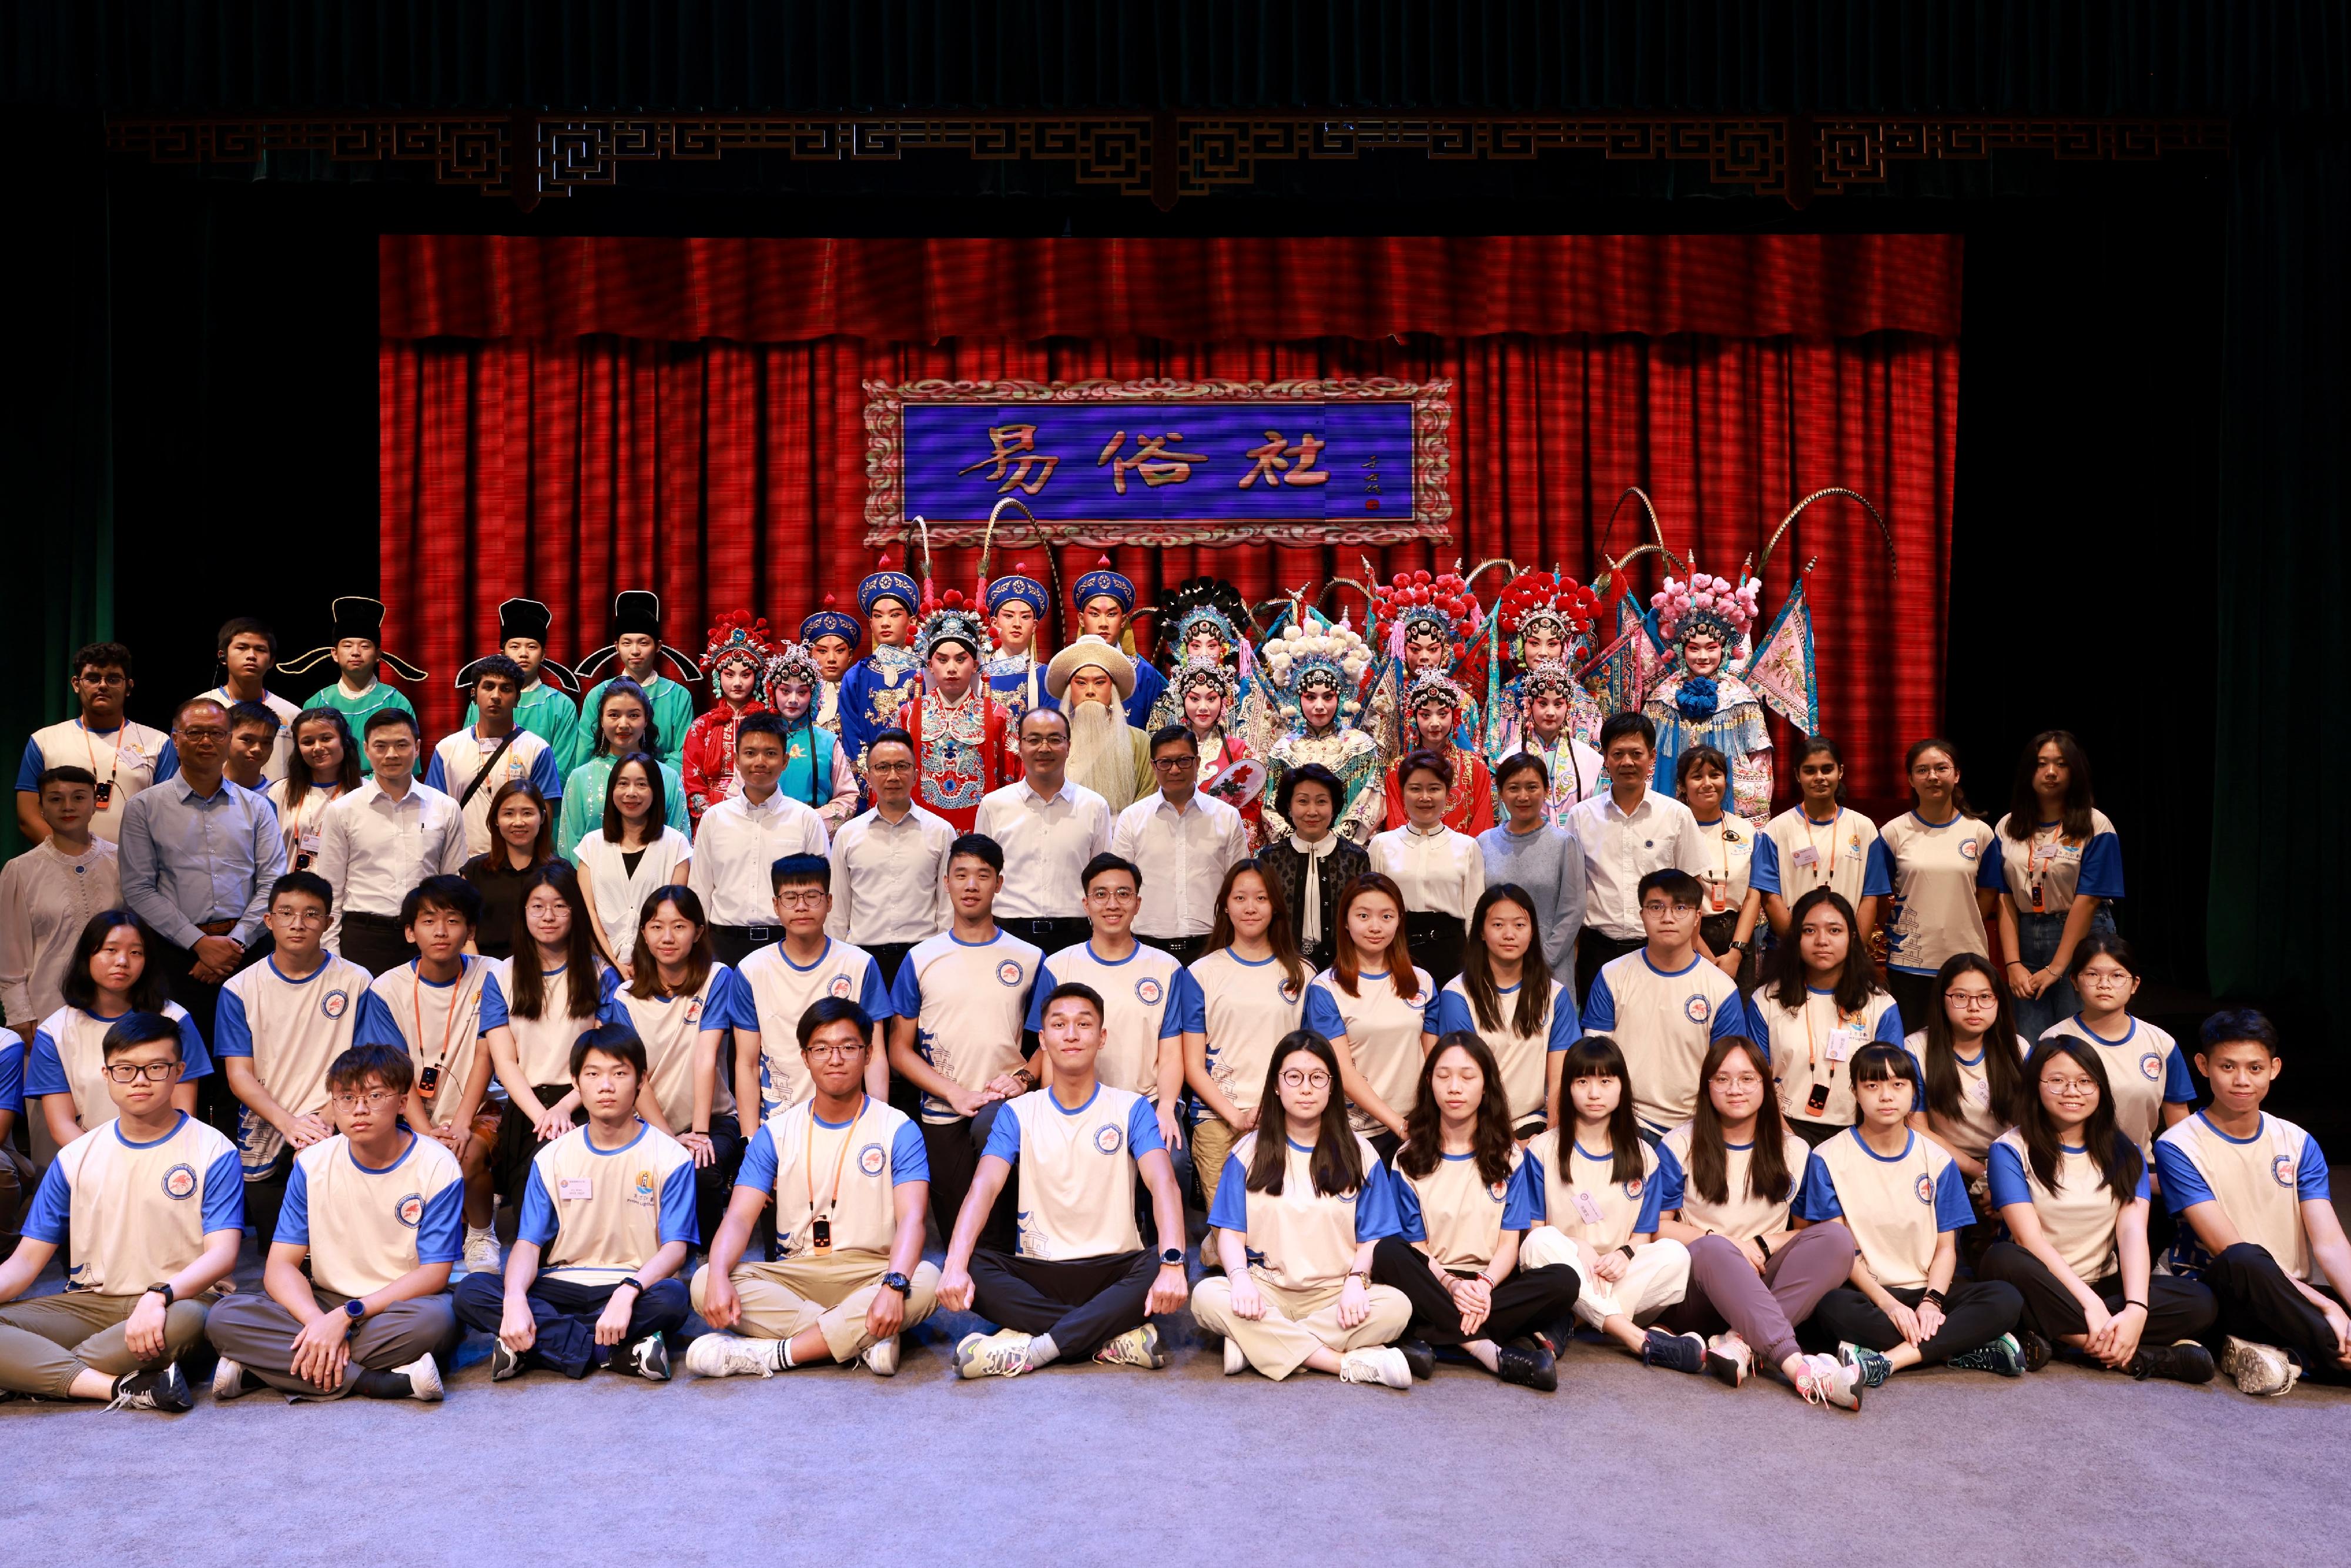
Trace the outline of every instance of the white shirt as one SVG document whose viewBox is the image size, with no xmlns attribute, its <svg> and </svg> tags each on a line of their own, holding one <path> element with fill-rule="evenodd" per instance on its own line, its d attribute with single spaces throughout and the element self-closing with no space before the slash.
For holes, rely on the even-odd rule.
<svg viewBox="0 0 2351 1568">
<path fill-rule="evenodd" d="M 1041 919 L 1083 915 L 1082 869 L 1093 856 L 1111 849 L 1113 818 L 1102 796 L 1066 779 L 1055 796 L 1040 797 L 1026 779 L 987 793 L 977 810 L 973 831 L 994 839 L 1004 854 L 1004 882 L 993 906 L 998 919 Z"/>
<path fill-rule="evenodd" d="M 1619 809 L 1608 789 L 1578 802 L 1569 812 L 1569 823 L 1583 851 L 1587 878 L 1585 925 L 1617 941 L 1639 940 L 1645 934 L 1639 913 L 1638 883 L 1649 872 L 1671 868 L 1699 875 L 1708 866 L 1707 846 L 1693 816 L 1685 805 L 1652 789 L 1629 814 Z"/>
<path fill-rule="evenodd" d="M 78 717 L 36 730 L 30 737 L 26 762 L 19 774 L 18 789 L 32 792 L 39 772 L 54 767 L 75 766 L 88 768 L 100 785 L 113 784 L 107 804 L 95 810 L 89 826 L 93 836 L 111 842 L 119 840 L 120 824 L 130 799 L 154 782 L 155 771 L 170 743 L 168 735 L 146 726 L 127 721 L 113 731 L 89 731 Z M 33 767 L 36 751 L 40 767 Z"/>
<path fill-rule="evenodd" d="M 1486 888 L 1484 852 L 1475 839 L 1440 824 L 1434 832 L 1424 833 L 1410 825 L 1376 833 L 1368 846 L 1372 869 L 1395 880 L 1402 892 L 1408 913 L 1453 915 L 1466 923 Z"/>
<path fill-rule="evenodd" d="M 465 828 L 454 800 L 419 781 L 412 781 L 405 796 L 396 800 L 383 791 L 380 779 L 370 779 L 356 790 L 333 801 L 321 820 L 319 856 L 312 868 L 328 882 L 334 894 L 333 919 L 324 945 L 339 950 L 340 922 L 350 912 L 396 917 L 407 893 L 430 875 L 457 873 L 468 857 Z"/>
<path fill-rule="evenodd" d="M 689 886 L 701 899 L 710 924 L 738 927 L 776 925 L 770 869 L 775 860 L 795 854 L 828 855 L 830 840 L 821 819 L 810 807 L 776 790 L 760 805 L 743 795 L 716 803 L 705 810 L 695 835 Z"/>
<path fill-rule="evenodd" d="M 293 723 L 301 710 L 298 705 L 265 688 L 259 701 L 277 716 L 280 727 L 273 743 L 271 754 L 262 768 L 265 783 L 276 782 L 287 777 L 294 750 Z M 220 702 L 225 711 L 238 701 L 224 685 L 204 695 Z"/>
<path fill-rule="evenodd" d="M 0 1006 L 7 1019 L 27 1023 L 48 1016 L 63 1005 L 59 986 L 77 940 L 92 915 L 122 904 L 115 844 L 95 837 L 83 853 L 70 856 L 57 849 L 54 837 L 13 859 L 0 872 Z"/>
<path fill-rule="evenodd" d="M 1180 809 L 1168 803 L 1163 791 L 1155 791 L 1119 812 L 1113 827 L 1112 851 L 1139 867 L 1142 882 L 1134 929 L 1140 935 L 1165 938 L 1204 936 L 1212 928 L 1216 898 L 1228 868 L 1248 856 L 1246 831 L 1238 810 L 1196 790 Z"/>
<path fill-rule="evenodd" d="M 895 824 L 872 809 L 844 823 L 833 838 L 831 855 L 831 909 L 826 923 L 827 935 L 862 946 L 919 942 L 946 930 L 952 918 L 944 883 L 948 852 L 956 832 L 951 823 L 914 803 Z"/>
<path fill-rule="evenodd" d="M 599 922 L 614 953 L 626 959 L 634 948 L 643 902 L 654 889 L 674 883 L 674 867 L 689 859 L 693 846 L 684 832 L 664 824 L 658 839 L 647 845 L 633 872 L 628 871 L 622 844 L 605 839 L 600 827 L 580 841 L 571 852 L 574 862 L 588 879 Z"/>
</svg>

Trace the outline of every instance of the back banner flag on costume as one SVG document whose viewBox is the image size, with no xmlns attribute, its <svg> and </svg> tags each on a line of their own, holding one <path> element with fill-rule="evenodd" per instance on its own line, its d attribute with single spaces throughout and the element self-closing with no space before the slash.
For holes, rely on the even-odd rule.
<svg viewBox="0 0 2351 1568">
<path fill-rule="evenodd" d="M 1770 707 L 1807 736 L 1819 732 L 1819 706 L 1813 622 L 1806 593 L 1806 579 L 1800 575 L 1788 599 L 1740 674 Z"/>
</svg>

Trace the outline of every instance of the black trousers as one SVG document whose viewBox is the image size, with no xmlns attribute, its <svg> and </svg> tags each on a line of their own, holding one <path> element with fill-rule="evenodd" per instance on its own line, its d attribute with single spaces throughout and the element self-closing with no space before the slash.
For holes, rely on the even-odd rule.
<svg viewBox="0 0 2351 1568">
<path fill-rule="evenodd" d="M 977 1314 L 1003 1327 L 1032 1334 L 1050 1333 L 1061 1360 L 1075 1362 L 1089 1359 L 1102 1344 L 1145 1322 L 1147 1298 L 1158 1264 L 1145 1250 L 1080 1260 L 1043 1260 L 984 1248 L 975 1251 L 970 1265 Z"/>
<path fill-rule="evenodd" d="M 976 1174 L 978 1158 L 1003 1103 L 997 1101 L 983 1107 L 976 1117 L 945 1124 L 919 1123 L 930 1167 L 929 1201 L 942 1248 L 951 1241 L 956 1220 Z M 981 1229 L 980 1248 L 1010 1252 L 1017 1249 L 1017 1166 Z"/>
<path fill-rule="evenodd" d="M 2017 1326 L 2023 1304 L 2015 1286 L 2000 1281 L 1955 1281 L 1946 1292 L 1945 1321 L 1939 1332 L 1918 1346 L 1923 1364 L 1939 1364 L 1953 1356 L 1979 1348 Z M 1893 1322 L 1856 1288 L 1843 1286 L 1829 1291 L 1799 1331 L 1800 1343 L 1813 1350 L 1831 1350 L 1839 1341 L 1851 1341 L 1884 1353 L 1904 1343 Z M 1888 1288 L 1886 1292 L 1904 1304 L 1914 1307 L 1924 1298 L 1924 1290 Z"/>
<path fill-rule="evenodd" d="M 999 928 L 1037 946 L 1048 956 L 1060 950 L 1086 942 L 1091 937 L 1091 924 L 1083 915 L 1044 918 L 998 918 Z"/>
<path fill-rule="evenodd" d="M 2023 1301 L 2020 1323 L 2056 1345 L 2064 1336 L 2085 1334 L 2089 1328 L 2080 1302 L 2043 1263 L 2022 1247 L 2004 1240 L 1987 1247 L 1976 1269 L 1978 1279 L 2002 1281 L 2015 1288 Z M 2146 1302 L 2148 1316 L 2140 1343 L 2150 1348 L 2167 1346 L 2184 1339 L 2203 1341 L 2210 1336 L 2219 1310 L 2212 1291 L 2199 1281 L 2160 1274 L 2150 1275 Z M 2122 1279 L 2117 1275 L 2086 1282 L 2112 1313 L 2121 1311 L 2125 1296 Z"/>
<path fill-rule="evenodd" d="M 1187 966 L 1205 954 L 1209 938 L 1207 935 L 1166 937 L 1151 936 L 1136 933 L 1139 940 L 1174 956 L 1181 963 Z"/>
<path fill-rule="evenodd" d="M 695 1174 L 697 1218 L 703 1247 L 706 1249 L 725 1215 L 747 1144 L 736 1115 L 718 1112 L 713 1115 L 709 1132 L 715 1156 L 710 1166 L 697 1167 Z"/>
<path fill-rule="evenodd" d="M 1432 986 L 1439 989 L 1460 974 L 1466 942 L 1466 925 L 1460 917 L 1446 914 L 1407 912 L 1405 923 L 1414 963 L 1430 975 Z"/>
<path fill-rule="evenodd" d="M 519 1207 L 534 1158 L 544 1145 L 530 1119 L 510 1100 L 500 1102 L 500 1124 L 491 1157 L 490 1175 L 495 1193 L 508 1204 Z M 531 1086 L 542 1104 L 551 1106 L 573 1092 L 573 1084 L 564 1083 Z M 584 1112 L 575 1108 L 571 1120 L 575 1126 L 585 1121 Z M 704 1231 L 705 1247 L 716 1232 Z"/>
<path fill-rule="evenodd" d="M 1490 1313 L 1474 1335 L 1462 1333 L 1458 1307 L 1430 1270 L 1428 1257 L 1401 1237 L 1383 1238 L 1374 1247 L 1373 1281 L 1402 1291 L 1411 1303 L 1412 1318 L 1407 1335 L 1435 1344 L 1460 1344 L 1475 1339 L 1506 1343 L 1567 1315 L 1573 1309 L 1582 1283 L 1574 1268 L 1564 1264 L 1518 1270 L 1492 1289 Z"/>
<path fill-rule="evenodd" d="M 1897 1003 L 1906 1034 L 1926 1029 L 1935 1000 L 1936 976 L 1929 974 L 1915 974 L 1889 967 L 1885 972 L 1886 988 Z"/>
<path fill-rule="evenodd" d="M 614 1352 L 655 1333 L 671 1333 L 683 1328 L 692 1311 L 687 1285 L 674 1277 L 659 1281 L 637 1295 L 622 1345 L 608 1347 L 595 1343 L 595 1324 L 619 1283 L 587 1284 L 543 1274 L 528 1288 L 527 1298 L 537 1326 L 536 1344 L 523 1358 L 526 1365 L 545 1367 L 576 1379 L 608 1363 Z M 504 1282 L 500 1273 L 471 1273 L 457 1282 L 454 1296 L 456 1317 L 465 1327 L 496 1335 L 504 1321 Z"/>
<path fill-rule="evenodd" d="M 1590 997 L 1592 985 L 1604 966 L 1614 959 L 1641 949 L 1646 945 L 1645 939 L 1624 940 L 1609 936 L 1588 925 L 1581 931 L 1576 945 L 1575 979 L 1576 997 L 1583 998 Z"/>
<path fill-rule="evenodd" d="M 1704 917 L 1699 920 L 1699 934 L 1708 951 L 1718 957 L 1729 949 L 1729 943 L 1735 938 L 1738 917 L 1736 911 Z M 1759 966 L 1756 953 L 1742 954 L 1736 980 L 1742 997 L 1755 988 Z M 1768 930 L 1768 925 L 1759 918 L 1751 936 Z"/>
<path fill-rule="evenodd" d="M 417 949 L 407 938 L 402 922 L 395 915 L 379 915 L 359 912 L 345 912 L 340 915 L 340 955 L 378 977 L 417 957 Z"/>
<path fill-rule="evenodd" d="M 254 1231 L 260 1252 L 265 1260 L 273 1243 L 296 1153 L 290 1145 L 281 1149 L 266 1175 L 256 1180 L 247 1180 L 243 1186 L 246 1225 Z"/>
<path fill-rule="evenodd" d="M 885 988 L 893 985 L 900 967 L 916 943 L 887 943 L 866 946 L 864 949 L 876 964 Z"/>
<path fill-rule="evenodd" d="M 2294 1353 L 2307 1378 L 2326 1383 L 2351 1383 L 2351 1373 L 2337 1364 L 2336 1340 L 2323 1313 L 2303 1295 L 2264 1247 L 2241 1241 L 2207 1263 L 2201 1276 L 2216 1300 L 2218 1333 L 2277 1346 Z M 2329 1292 L 2340 1298 L 2340 1285 Z"/>
<path fill-rule="evenodd" d="M 759 925 L 746 926 L 722 925 L 714 924 L 707 927 L 714 955 L 732 967 L 739 967 L 744 960 L 753 952 L 782 938 L 786 932 L 780 925 Z"/>
</svg>

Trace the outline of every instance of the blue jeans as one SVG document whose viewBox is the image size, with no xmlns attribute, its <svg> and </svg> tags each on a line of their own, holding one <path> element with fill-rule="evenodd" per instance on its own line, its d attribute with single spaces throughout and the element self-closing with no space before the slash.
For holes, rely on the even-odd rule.
<svg viewBox="0 0 2351 1568">
<path fill-rule="evenodd" d="M 2017 1030 L 2029 1045 L 2036 1042 L 2046 1030 L 2080 1010 L 2080 997 L 2070 980 L 2060 977 L 2035 998 L 2012 997 L 2012 1005 Z M 2067 917 L 2062 914 L 2032 914 L 2020 912 L 2017 916 L 2020 953 L 2015 956 L 2033 972 L 2048 966 L 2056 955 Z M 2115 930 L 2109 905 L 2102 901 L 2091 923 L 2090 931 L 2112 934 Z"/>
</svg>

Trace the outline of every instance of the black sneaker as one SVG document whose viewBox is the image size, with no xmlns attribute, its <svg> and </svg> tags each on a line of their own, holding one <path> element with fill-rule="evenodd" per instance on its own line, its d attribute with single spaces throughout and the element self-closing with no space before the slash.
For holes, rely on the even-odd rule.
<svg viewBox="0 0 2351 1568">
<path fill-rule="evenodd" d="M 493 1383 L 510 1379 L 519 1375 L 524 1369 L 522 1354 L 513 1350 L 501 1339 L 493 1339 L 491 1375 Z"/>
<path fill-rule="evenodd" d="M 2037 1374 L 2047 1365 L 2053 1356 L 2053 1348 L 2050 1342 L 2034 1331 L 2027 1328 L 2020 1328 L 2013 1336 L 2022 1345 L 2025 1371 Z"/>
<path fill-rule="evenodd" d="M 1696 1333 L 1671 1334 L 1656 1329 L 1647 1331 L 1643 1354 L 1644 1364 L 1694 1375 L 1703 1372 L 1706 1363 L 1706 1346 L 1702 1336 Z"/>
<path fill-rule="evenodd" d="M 2191 1340 L 2183 1340 L 2168 1346 L 2142 1347 L 2126 1368 L 2134 1379 L 2162 1378 L 2193 1384 L 2210 1383 L 2216 1375 L 2216 1363 L 2208 1348 Z"/>
<path fill-rule="evenodd" d="M 1429 1380 L 1433 1375 L 1435 1361 L 1433 1349 L 1426 1342 L 1417 1339 L 1405 1339 L 1395 1342 L 1395 1347 L 1402 1354 L 1416 1380 Z"/>
<path fill-rule="evenodd" d="M 1546 1393 L 1556 1391 L 1558 1383 L 1554 1357 L 1548 1353 L 1519 1343 L 1497 1345 L 1497 1372 L 1502 1382 L 1526 1386 Z"/>
<path fill-rule="evenodd" d="M 116 1380 L 110 1409 L 155 1410 L 175 1414 L 190 1409 L 193 1402 L 188 1385 L 174 1362 L 155 1369 L 127 1374 Z"/>
<path fill-rule="evenodd" d="M 658 1333 L 644 1337 L 631 1347 L 622 1370 L 649 1381 L 667 1382 L 671 1375 L 670 1361 L 664 1336 Z"/>
</svg>

